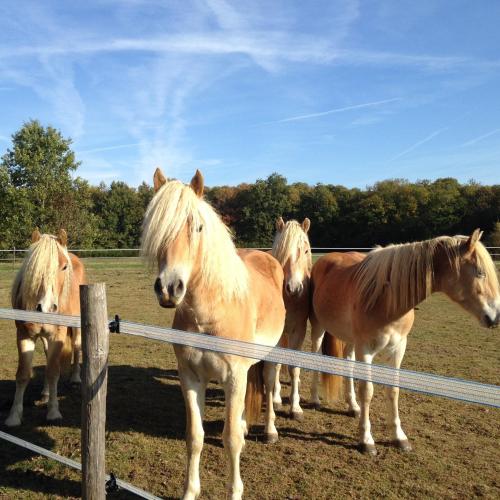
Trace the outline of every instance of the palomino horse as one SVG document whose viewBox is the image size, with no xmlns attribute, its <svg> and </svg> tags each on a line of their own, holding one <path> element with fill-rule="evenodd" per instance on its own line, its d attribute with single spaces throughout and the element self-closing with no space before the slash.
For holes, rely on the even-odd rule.
<svg viewBox="0 0 500 500">
<path fill-rule="evenodd" d="M 228 230 L 211 206 L 202 199 L 204 184 L 202 174 L 197 171 L 189 186 L 175 180 L 168 180 L 158 168 L 154 176 L 155 195 L 148 206 L 143 224 L 142 253 L 158 266 L 158 276 L 153 287 L 161 307 L 176 307 L 173 328 L 262 344 L 273 347 L 277 344 L 283 331 L 285 311 L 282 295 L 283 273 L 281 266 L 271 255 L 258 251 L 237 251 Z M 250 420 L 251 403 L 255 402 L 257 387 L 251 383 L 245 397 L 248 373 L 255 374 L 256 370 L 250 368 L 257 361 L 246 358 L 201 350 L 181 345 L 174 345 L 181 385 L 186 407 L 187 470 L 183 499 L 194 499 L 200 494 L 199 464 L 204 438 L 203 419 L 206 385 L 213 378 L 223 385 L 226 403 L 223 441 L 230 464 L 229 495 L 232 499 L 242 498 L 243 484 L 240 475 L 240 456 L 244 443 L 245 421 L 243 417 L 247 398 L 246 418 Z M 265 431 L 272 441 L 277 435 L 272 399 L 272 392 L 275 376 L 275 365 L 267 363 L 264 372 L 267 405 Z"/>
<path fill-rule="evenodd" d="M 375 355 L 388 347 L 392 366 L 399 369 L 405 352 L 407 337 L 414 320 L 414 307 L 434 292 L 442 292 L 477 318 L 484 327 L 496 327 L 500 319 L 500 290 L 495 266 L 488 252 L 479 240 L 482 233 L 476 229 L 470 237 L 458 236 L 451 237 L 443 236 L 426 241 L 376 248 L 367 255 L 351 253 L 331 253 L 319 259 L 313 267 L 311 279 L 313 291 L 311 316 L 313 348 L 318 351 L 325 330 L 352 346 L 357 360 L 371 363 Z M 361 449 L 374 455 L 376 451 L 370 428 L 369 409 L 373 391 L 373 383 L 361 381 L 359 385 L 359 396 L 361 407 L 359 435 Z M 388 386 L 387 391 L 391 420 L 392 436 L 396 444 L 403 450 L 412 449 L 401 427 L 398 411 L 399 388 Z M 312 393 L 317 402 L 317 388 Z"/>
<path fill-rule="evenodd" d="M 67 249 L 67 233 L 62 229 L 57 237 L 47 234 L 41 235 L 37 228 L 32 235 L 32 244 L 14 281 L 12 289 L 12 308 L 43 312 L 55 312 L 68 315 L 80 315 L 79 285 L 85 283 L 85 276 L 83 264 L 75 255 L 69 253 Z M 51 421 L 63 418 L 58 408 L 57 387 L 61 366 L 66 367 L 74 358 L 71 381 L 76 383 L 80 382 L 80 370 L 79 361 L 81 345 L 81 329 L 44 324 L 16 321 L 19 360 L 16 378 L 16 390 L 13 404 L 8 417 L 5 422 L 7 426 L 16 426 L 21 424 L 23 411 L 23 396 L 31 375 L 32 361 L 36 338 L 42 338 L 47 359 L 45 383 L 42 396 L 48 403 L 47 419 Z"/>
<path fill-rule="evenodd" d="M 301 224 L 294 220 L 286 222 L 280 217 L 276 223 L 276 233 L 271 253 L 282 265 L 284 272 L 283 295 L 286 311 L 285 325 L 282 339 L 291 349 L 301 349 L 306 333 L 310 302 L 309 291 L 309 283 L 312 264 L 311 251 L 309 240 L 307 234 L 310 227 L 310 220 L 306 217 Z M 290 395 L 290 414 L 294 419 L 303 420 L 303 411 L 300 405 L 299 385 L 300 381 L 300 368 L 289 366 L 289 372 L 292 383 Z M 280 408 L 282 402 L 281 398 L 280 371 L 281 365 L 277 365 L 273 399 L 275 409 Z"/>
</svg>

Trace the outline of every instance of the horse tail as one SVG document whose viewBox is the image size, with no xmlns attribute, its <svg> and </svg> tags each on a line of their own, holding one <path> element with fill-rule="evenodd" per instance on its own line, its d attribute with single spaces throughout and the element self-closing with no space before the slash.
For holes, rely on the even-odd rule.
<svg viewBox="0 0 500 500">
<path fill-rule="evenodd" d="M 264 378 L 263 374 L 264 366 L 264 361 L 260 361 L 257 363 L 252 365 L 248 371 L 247 380 L 247 386 L 245 398 L 245 417 L 248 426 L 258 422 L 260 416 L 264 394 Z"/>
<path fill-rule="evenodd" d="M 327 402 L 333 402 L 337 401 L 341 398 L 343 390 L 343 376 L 322 373 L 321 377 L 323 396 Z M 327 332 L 325 332 L 321 347 L 323 355 L 334 356 L 340 358 L 344 358 L 345 343 Z"/>
<path fill-rule="evenodd" d="M 68 375 L 70 371 L 72 362 L 73 354 L 73 346 L 72 337 L 74 333 L 73 329 L 69 326 L 67 330 L 67 334 L 65 337 L 61 351 L 59 360 L 61 373 L 63 375 Z"/>
</svg>

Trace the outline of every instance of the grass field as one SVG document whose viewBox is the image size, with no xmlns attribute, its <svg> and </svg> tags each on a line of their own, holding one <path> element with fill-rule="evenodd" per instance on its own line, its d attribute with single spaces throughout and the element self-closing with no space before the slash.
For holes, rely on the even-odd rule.
<svg viewBox="0 0 500 500">
<path fill-rule="evenodd" d="M 305 420 L 300 424 L 279 413 L 276 423 L 281 440 L 272 446 L 260 442 L 262 427 L 256 427 L 247 441 L 241 463 L 246 499 L 410 498 L 500 498 L 500 412 L 495 409 L 406 392 L 402 392 L 400 404 L 402 424 L 414 447 L 413 453 L 403 454 L 391 446 L 385 422 L 386 410 L 382 388 L 376 385 L 372 411 L 372 428 L 379 452 L 377 457 L 366 457 L 356 450 L 356 421 L 346 415 L 343 402 L 316 412 L 304 402 Z M 183 401 L 177 378 L 175 357 L 169 345 L 125 336 L 111 335 L 107 424 L 107 469 L 123 479 L 164 498 L 178 498 L 182 492 L 185 457 L 184 430 L 185 421 Z M 421 305 L 416 314 L 416 322 L 410 337 L 403 367 L 500 385 L 500 331 L 482 329 L 476 321 L 442 296 L 436 295 Z M 85 261 L 90 282 L 107 282 L 109 316 L 119 313 L 123 319 L 170 326 L 171 312 L 158 307 L 152 291 L 153 279 L 138 259 L 89 259 Z M 47 459 L 32 455 L 2 441 L 0 447 L 0 498 L 76 498 L 80 496 L 79 474 Z M 45 422 L 45 409 L 37 405 L 42 383 L 44 358 L 39 344 L 35 358 L 34 378 L 26 393 L 24 424 L 13 431 L 16 435 L 74 459 L 80 459 L 80 397 L 63 382 L 60 386 L 60 406 L 64 419 L 60 425 L 48 426 Z M 223 422 L 223 395 L 219 387 L 211 384 L 208 393 L 205 428 L 206 436 L 201 465 L 202 499 L 225 498 L 226 462 L 221 437 Z M 6 430 L 3 424 L 14 394 L 17 357 L 13 322 L 0 320 L 0 429 Z M 9 307 L 9 291 L 15 270 L 11 264 L 0 264 L 0 307 Z M 302 373 L 302 392 L 304 399 L 309 395 L 310 373 Z M 122 491 L 113 498 L 128 498 Z"/>
</svg>

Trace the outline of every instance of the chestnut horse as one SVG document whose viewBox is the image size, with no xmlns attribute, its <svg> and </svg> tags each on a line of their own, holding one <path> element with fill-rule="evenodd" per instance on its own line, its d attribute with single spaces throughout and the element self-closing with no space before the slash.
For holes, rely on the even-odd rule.
<svg viewBox="0 0 500 500">
<path fill-rule="evenodd" d="M 276 232 L 271 253 L 281 264 L 284 272 L 283 295 L 286 311 L 285 325 L 281 344 L 285 344 L 292 349 L 301 349 L 306 333 L 310 302 L 309 291 L 309 283 L 312 264 L 311 249 L 307 234 L 310 227 L 310 220 L 306 217 L 301 224 L 294 220 L 286 222 L 280 217 L 276 222 Z M 300 381 L 300 368 L 289 366 L 289 373 L 292 381 L 290 396 L 290 416 L 297 420 L 303 420 L 303 411 L 300 405 L 299 385 Z M 273 401 L 276 410 L 281 407 L 281 386 L 279 377 L 281 365 L 277 364 Z"/>
<path fill-rule="evenodd" d="M 79 285 L 85 283 L 85 274 L 82 262 L 67 250 L 67 234 L 62 228 L 57 237 L 47 234 L 41 235 L 37 228 L 32 235 L 32 244 L 13 283 L 11 298 L 13 308 L 31 311 L 59 313 L 65 315 L 80 315 Z M 79 361 L 81 346 L 81 329 L 54 325 L 16 321 L 19 360 L 16 378 L 16 390 L 13 404 L 8 417 L 4 423 L 8 426 L 16 426 L 21 424 L 23 411 L 23 398 L 26 387 L 31 377 L 32 360 L 37 337 L 42 339 L 47 360 L 45 382 L 42 397 L 48 404 L 47 420 L 52 421 L 62 418 L 59 408 L 57 396 L 57 386 L 61 368 L 73 362 L 71 382 L 77 383 L 81 382 Z"/>
<path fill-rule="evenodd" d="M 211 206 L 203 200 L 204 182 L 201 173 L 197 171 L 189 186 L 175 180 L 168 180 L 158 168 L 154 175 L 155 194 L 146 211 L 142 237 L 142 253 L 158 266 L 158 276 L 154 284 L 154 289 L 161 307 L 176 307 L 173 328 L 262 344 L 273 347 L 277 344 L 283 331 L 285 311 L 282 295 L 283 273 L 281 266 L 271 255 L 258 251 L 237 251 L 228 230 Z M 200 493 L 199 463 L 204 439 L 203 420 L 206 386 L 213 378 L 222 384 L 226 402 L 223 441 L 230 464 L 229 497 L 233 499 L 242 498 L 243 485 L 240 475 L 240 455 L 244 445 L 245 417 L 250 421 L 252 405 L 263 388 L 254 384 L 247 384 L 247 374 L 256 375 L 255 360 L 178 345 L 174 345 L 181 385 L 186 407 L 187 469 L 183 499 L 195 499 Z M 275 376 L 275 365 L 266 362 L 264 370 L 267 403 L 265 432 L 271 441 L 277 437 L 272 399 Z"/>
<path fill-rule="evenodd" d="M 443 236 L 425 241 L 377 248 L 366 255 L 354 253 L 331 253 L 319 259 L 313 267 L 311 278 L 313 291 L 311 317 L 313 348 L 318 351 L 325 330 L 353 347 L 356 360 L 370 363 L 377 354 L 387 348 L 389 352 L 391 365 L 396 368 L 400 367 L 406 349 L 407 337 L 414 322 L 414 307 L 434 292 L 442 292 L 474 316 L 486 327 L 496 327 L 500 319 L 500 290 L 495 266 L 488 252 L 479 240 L 482 233 L 477 229 L 469 236 Z M 372 382 L 360 381 L 358 391 L 361 407 L 359 431 L 360 449 L 371 454 L 377 454 L 370 427 L 369 408 L 373 393 Z M 395 444 L 405 451 L 411 449 L 407 436 L 402 430 L 398 410 L 399 388 L 387 387 L 387 393 L 391 418 L 390 423 Z M 312 391 L 318 403 L 317 388 Z"/>
</svg>

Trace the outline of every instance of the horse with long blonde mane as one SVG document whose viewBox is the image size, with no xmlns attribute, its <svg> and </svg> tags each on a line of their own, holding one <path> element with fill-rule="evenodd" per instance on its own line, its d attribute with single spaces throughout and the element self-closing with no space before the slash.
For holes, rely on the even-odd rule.
<svg viewBox="0 0 500 500">
<path fill-rule="evenodd" d="M 32 235 L 32 244 L 13 283 L 11 295 L 12 308 L 30 311 L 53 312 L 68 315 L 80 315 L 79 285 L 85 283 L 85 274 L 82 262 L 67 250 L 67 233 L 62 229 L 57 236 L 42 234 L 36 229 Z M 79 328 L 71 328 L 46 324 L 16 321 L 17 339 L 19 358 L 16 380 L 16 390 L 13 404 L 8 417 L 5 422 L 7 426 L 16 426 L 21 424 L 23 411 L 23 399 L 25 390 L 31 377 L 33 355 L 37 338 L 42 339 L 47 360 L 44 388 L 42 392 L 42 399 L 46 401 L 48 407 L 47 420 L 52 421 L 63 418 L 58 408 L 57 387 L 61 369 L 73 362 L 71 382 L 77 383 L 81 382 L 79 365 L 81 345 L 81 332 Z"/>
<path fill-rule="evenodd" d="M 477 228 L 470 236 L 443 236 L 425 241 L 377 248 L 366 255 L 354 253 L 330 253 L 319 259 L 313 266 L 311 278 L 313 291 L 311 316 L 313 349 L 318 350 L 325 331 L 353 347 L 356 360 L 371 363 L 374 357 L 386 348 L 389 352 L 391 366 L 400 368 L 405 351 L 408 336 L 414 320 L 414 307 L 435 292 L 442 292 L 478 319 L 484 327 L 497 327 L 500 320 L 500 290 L 496 269 L 491 257 L 480 241 L 481 233 Z M 359 381 L 359 395 L 361 410 L 359 430 L 360 449 L 371 454 L 377 453 L 371 432 L 369 409 L 374 387 L 371 382 Z M 399 388 L 387 387 L 387 393 L 390 411 L 392 438 L 397 446 L 404 450 L 411 449 L 408 439 L 401 426 L 398 410 Z M 313 390 L 313 399 L 319 404 L 317 383 Z M 328 395 L 333 399 L 338 393 Z M 340 384 L 333 384 L 337 390 Z"/>
<path fill-rule="evenodd" d="M 312 264 L 311 249 L 307 233 L 310 227 L 310 220 L 306 217 L 302 223 L 292 220 L 285 222 L 281 216 L 276 222 L 276 232 L 271 253 L 281 264 L 284 272 L 283 295 L 286 311 L 285 325 L 282 339 L 280 343 L 292 349 L 301 349 L 306 333 L 310 302 L 309 291 L 309 282 Z M 300 381 L 300 368 L 288 366 L 291 379 L 290 404 L 290 416 L 297 420 L 303 420 L 303 411 L 300 405 L 299 385 Z M 273 399 L 275 410 L 281 408 L 282 401 L 281 396 L 280 371 L 281 365 L 277 365 Z"/>
<path fill-rule="evenodd" d="M 236 250 L 229 231 L 211 206 L 203 200 L 204 183 L 201 173 L 197 171 L 189 186 L 175 180 L 168 180 L 158 168 L 154 175 L 154 196 L 147 208 L 143 225 L 142 254 L 158 267 L 158 276 L 154 284 L 155 293 L 161 307 L 176 307 L 173 328 L 273 346 L 277 345 L 283 330 L 285 311 L 282 295 L 283 273 L 281 266 L 272 256 L 260 251 Z M 228 492 L 231 499 L 238 499 L 242 497 L 243 485 L 240 475 L 240 456 L 244 443 L 245 426 L 260 409 L 258 396 L 263 397 L 263 388 L 257 379 L 256 360 L 202 350 L 180 345 L 174 345 L 181 385 L 186 407 L 187 469 L 183 499 L 195 499 L 200 493 L 199 464 L 204 439 L 203 420 L 206 386 L 213 378 L 221 383 L 225 393 L 226 406 L 223 440 L 230 465 Z M 263 374 L 267 400 L 265 434 L 273 441 L 277 435 L 272 399 L 275 371 L 275 365 L 266 363 Z"/>
</svg>

